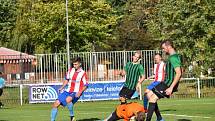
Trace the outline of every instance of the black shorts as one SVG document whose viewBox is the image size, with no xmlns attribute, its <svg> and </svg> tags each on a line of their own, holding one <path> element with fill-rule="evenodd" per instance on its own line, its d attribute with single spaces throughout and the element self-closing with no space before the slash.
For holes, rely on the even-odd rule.
<svg viewBox="0 0 215 121">
<path fill-rule="evenodd" d="M 2 87 L 1 89 L 0 87 L 0 97 L 2 95 L 3 91 Z"/>
<path fill-rule="evenodd" d="M 116 112 L 115 110 L 107 120 L 108 121 L 115 121 L 120 119 L 122 119 L 118 117 L 116 113 Z"/>
<path fill-rule="evenodd" d="M 170 96 L 166 94 L 165 90 L 168 88 L 170 88 L 163 82 L 162 82 L 156 86 L 152 89 L 153 93 L 160 99 L 161 98 L 166 98 L 164 97 L 168 98 L 170 97 Z"/>
<path fill-rule="evenodd" d="M 120 97 L 123 97 L 127 99 L 131 99 L 131 98 L 135 92 L 135 90 L 132 90 L 124 86 L 123 87 L 120 91 L 119 94 Z"/>
</svg>

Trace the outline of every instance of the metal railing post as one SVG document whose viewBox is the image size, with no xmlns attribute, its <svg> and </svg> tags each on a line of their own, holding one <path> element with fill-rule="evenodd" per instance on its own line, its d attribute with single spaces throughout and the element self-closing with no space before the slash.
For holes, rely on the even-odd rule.
<svg viewBox="0 0 215 121">
<path fill-rule="evenodd" d="M 20 84 L 20 104 L 22 107 L 23 103 L 23 97 L 22 99 L 23 94 L 21 93 L 23 93 L 22 90 L 23 86 L 24 85 Z"/>
<path fill-rule="evenodd" d="M 197 88 L 198 98 L 201 98 L 201 94 L 200 85 L 200 80 L 201 79 L 197 78 Z"/>
</svg>

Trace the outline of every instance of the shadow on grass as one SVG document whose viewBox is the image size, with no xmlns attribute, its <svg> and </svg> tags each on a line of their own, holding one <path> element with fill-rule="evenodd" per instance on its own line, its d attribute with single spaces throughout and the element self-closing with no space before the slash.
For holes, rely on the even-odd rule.
<svg viewBox="0 0 215 121">
<path fill-rule="evenodd" d="M 1 121 L 10 121 L 8 120 L 0 120 Z"/>
<path fill-rule="evenodd" d="M 76 120 L 79 121 L 98 121 L 102 119 L 94 118 L 88 118 L 90 119 L 86 119 Z"/>
<path fill-rule="evenodd" d="M 160 110 L 160 112 L 166 112 L 173 111 L 177 111 L 174 109 L 167 109 L 165 110 Z"/>
<path fill-rule="evenodd" d="M 0 110 L 9 109 L 13 109 L 11 108 L 0 108 Z M 0 120 L 1 121 L 1 118 Z"/>
<path fill-rule="evenodd" d="M 187 119 L 179 119 L 176 121 L 191 121 L 193 120 Z"/>
</svg>

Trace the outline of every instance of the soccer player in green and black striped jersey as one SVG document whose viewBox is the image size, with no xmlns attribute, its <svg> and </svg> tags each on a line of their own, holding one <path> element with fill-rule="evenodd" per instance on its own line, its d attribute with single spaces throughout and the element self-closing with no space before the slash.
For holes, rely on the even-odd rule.
<svg viewBox="0 0 215 121">
<path fill-rule="evenodd" d="M 130 99 L 134 93 L 142 83 L 145 78 L 143 66 L 140 63 L 139 65 L 139 61 L 141 57 L 141 53 L 139 51 L 137 52 L 133 55 L 132 62 L 128 62 L 125 66 L 124 71 L 123 70 L 122 75 L 126 75 L 126 80 L 124 85 L 119 94 L 121 103 L 122 104 L 126 103 L 126 99 Z"/>
<path fill-rule="evenodd" d="M 155 87 L 148 93 L 147 94 L 149 100 L 149 104 L 147 116 L 146 121 L 150 121 L 154 111 L 158 110 L 157 100 L 165 97 L 169 98 L 169 97 L 173 92 L 177 91 L 178 86 L 182 73 L 182 65 L 180 56 L 176 52 L 175 50 L 172 42 L 168 40 L 166 40 L 161 43 L 162 50 L 169 55 L 168 59 L 166 62 L 166 66 L 165 70 L 166 70 L 165 78 L 164 82 L 162 82 Z M 158 121 L 164 121 L 161 117 L 156 120 Z"/>
</svg>

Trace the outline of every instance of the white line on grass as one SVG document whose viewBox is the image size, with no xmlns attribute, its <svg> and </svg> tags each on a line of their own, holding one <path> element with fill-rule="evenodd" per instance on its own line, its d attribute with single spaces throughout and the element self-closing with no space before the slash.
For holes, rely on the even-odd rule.
<svg viewBox="0 0 215 121">
<path fill-rule="evenodd" d="M 195 118 L 199 118 L 210 119 L 211 117 L 197 116 L 184 115 L 170 114 L 163 114 L 161 115 L 172 116 L 182 117 Z M 90 112 L 77 112 L 78 114 L 82 114 L 86 115 L 95 114 L 107 113 L 109 112 L 99 112 L 96 111 L 92 112 L 88 113 Z M 25 116 L 21 116 L 24 117 L 33 117 L 33 115 L 23 115 Z M 47 115 L 38 115 L 40 116 L 47 117 Z M 65 116 L 67 116 L 67 114 L 62 114 Z"/>
<path fill-rule="evenodd" d="M 197 118 L 204 118 L 208 119 L 212 117 L 197 116 L 194 116 L 184 115 L 170 114 L 163 114 L 161 115 L 173 116 L 184 117 Z"/>
</svg>

